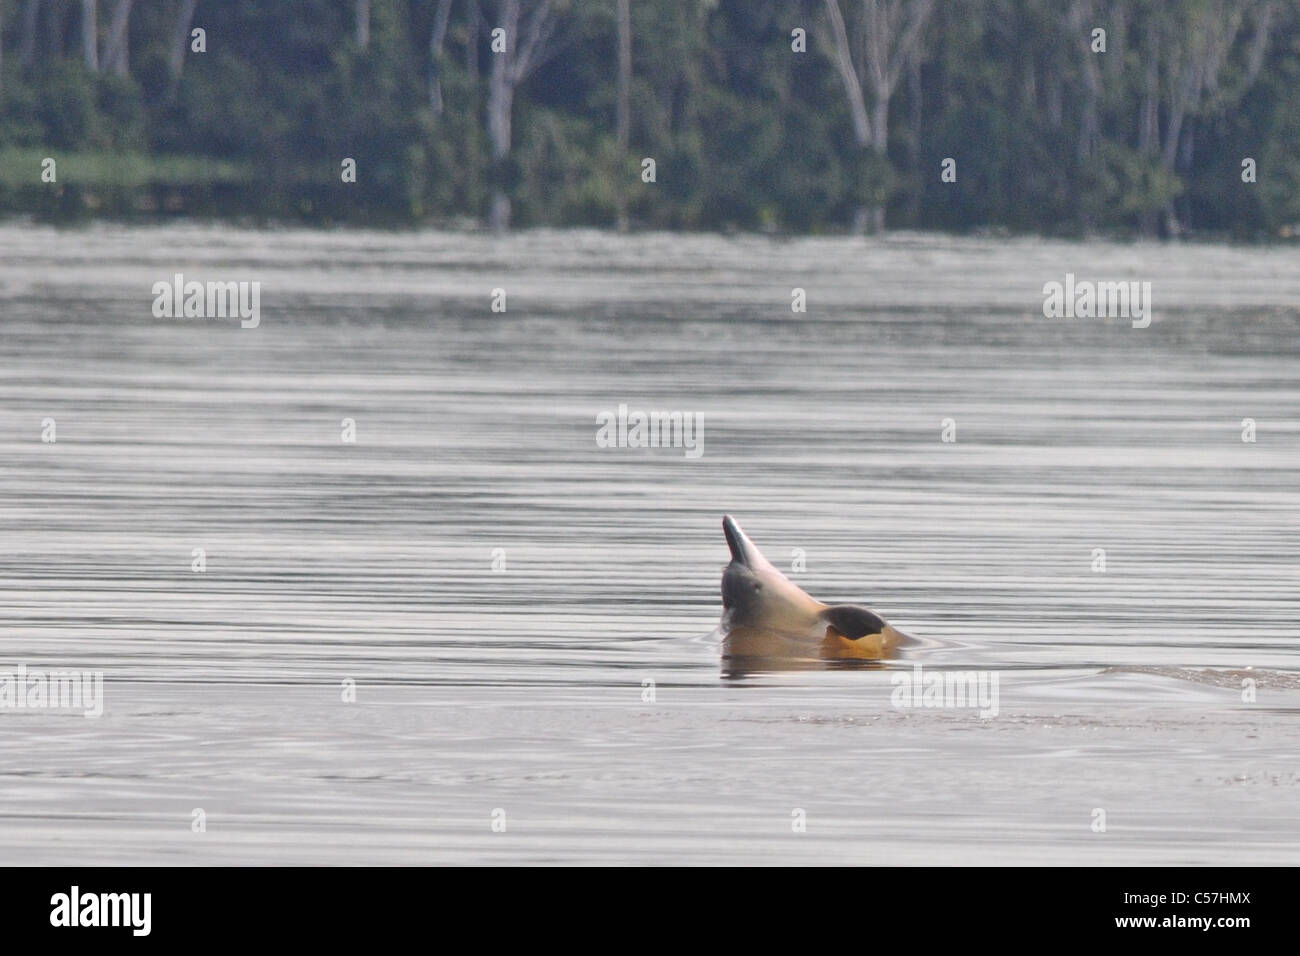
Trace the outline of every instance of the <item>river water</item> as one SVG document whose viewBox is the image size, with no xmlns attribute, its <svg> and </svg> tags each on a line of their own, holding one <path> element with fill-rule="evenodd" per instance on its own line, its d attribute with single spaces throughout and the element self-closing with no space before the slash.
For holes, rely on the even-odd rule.
<svg viewBox="0 0 1300 956">
<path fill-rule="evenodd" d="M 863 240 L 534 232 L 511 236 L 241 230 L 215 226 L 50 228 L 0 227 L 0 669 L 102 671 L 104 711 L 0 707 L 0 863 L 1300 863 L 1300 260 L 1295 249 L 900 236 Z M 722 669 L 716 640 L 725 512 L 733 514 L 772 561 L 822 601 L 867 603 L 924 644 L 885 667 L 756 672 Z M 1151 282 L 1153 321 L 1043 318 L 1043 285 L 1077 279 Z M 260 320 L 154 317 L 154 284 L 184 279 L 260 283 Z M 598 445 L 597 417 L 620 407 L 691 415 L 701 451 Z M 967 707 L 901 707 L 894 688 L 917 667 L 999 682 L 996 716 Z M 805 290 L 807 312 L 791 312 L 793 289 Z"/>
</svg>

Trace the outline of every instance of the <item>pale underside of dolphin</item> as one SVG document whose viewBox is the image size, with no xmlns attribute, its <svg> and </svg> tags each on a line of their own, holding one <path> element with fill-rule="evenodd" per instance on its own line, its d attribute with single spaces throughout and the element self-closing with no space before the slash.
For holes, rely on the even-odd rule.
<svg viewBox="0 0 1300 956">
<path fill-rule="evenodd" d="M 721 589 L 724 609 L 721 625 L 723 658 L 777 660 L 878 660 L 891 658 L 900 646 L 915 642 L 888 624 L 875 612 L 860 605 L 827 605 L 811 597 L 768 561 L 729 515 L 723 517 L 723 528 L 731 553 L 731 561 L 724 571 Z"/>
</svg>

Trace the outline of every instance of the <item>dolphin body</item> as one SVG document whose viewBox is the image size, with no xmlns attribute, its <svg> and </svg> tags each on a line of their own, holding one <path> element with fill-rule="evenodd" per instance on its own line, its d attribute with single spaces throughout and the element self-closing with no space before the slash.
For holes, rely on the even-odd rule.
<svg viewBox="0 0 1300 956">
<path fill-rule="evenodd" d="M 723 528 L 731 553 L 731 562 L 723 572 L 721 589 L 724 611 L 720 627 L 723 636 L 722 657 L 766 662 L 824 660 L 879 660 L 892 658 L 900 646 L 916 642 L 868 608 L 857 605 L 827 605 L 809 596 L 767 560 L 730 515 L 723 517 Z"/>
</svg>

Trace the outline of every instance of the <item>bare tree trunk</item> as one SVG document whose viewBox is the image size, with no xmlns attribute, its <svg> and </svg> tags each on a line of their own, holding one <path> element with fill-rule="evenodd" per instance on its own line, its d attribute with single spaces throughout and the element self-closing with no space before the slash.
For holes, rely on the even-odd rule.
<svg viewBox="0 0 1300 956">
<path fill-rule="evenodd" d="M 1196 65 L 1188 63 L 1184 68 L 1181 78 L 1169 99 L 1165 136 L 1160 150 L 1161 164 L 1167 169 L 1172 170 L 1175 165 L 1179 143 L 1188 110 L 1192 105 L 1195 95 L 1194 88 L 1199 85 Z"/>
<path fill-rule="evenodd" d="M 856 37 L 849 28 L 837 0 L 825 0 L 837 66 L 850 108 L 856 146 L 870 150 L 887 163 L 889 105 L 901 75 L 912 58 L 920 56 L 921 35 L 934 8 L 934 0 L 857 0 Z M 885 209 L 882 202 L 875 202 L 855 212 L 854 231 L 883 230 Z M 872 104 L 868 113 L 863 80 L 871 92 Z M 854 51 L 859 51 L 860 65 L 854 62 Z"/>
<path fill-rule="evenodd" d="M 189 46 L 191 29 L 198 0 L 181 0 L 173 34 L 169 60 L 171 79 L 170 95 L 175 96 L 183 71 L 186 53 Z"/>
<path fill-rule="evenodd" d="M 1159 45 L 1157 41 L 1147 53 L 1147 67 L 1139 110 L 1138 133 L 1138 149 L 1140 153 L 1148 155 L 1157 154 L 1159 143 Z M 1156 219 L 1154 211 L 1143 211 L 1140 216 L 1140 231 L 1146 236 L 1156 235 Z"/>
<path fill-rule="evenodd" d="M 1138 151 L 1145 154 L 1151 154 L 1157 151 L 1159 138 L 1158 121 L 1159 79 L 1159 42 L 1153 42 L 1145 54 L 1146 66 L 1142 96 L 1139 107 L 1138 130 Z"/>
<path fill-rule="evenodd" d="M 97 0 L 82 0 L 82 11 L 81 26 L 83 46 L 83 59 L 86 67 L 92 72 L 99 72 L 98 45 L 98 29 Z"/>
<path fill-rule="evenodd" d="M 1255 30 L 1249 50 L 1246 71 L 1243 79 L 1244 89 L 1253 85 L 1261 71 L 1271 34 L 1273 19 L 1277 12 L 1276 0 L 1266 0 L 1262 7 L 1255 10 Z"/>
<path fill-rule="evenodd" d="M 617 9 L 617 54 L 618 72 L 616 122 L 617 135 L 620 146 L 626 147 L 629 141 L 630 129 L 631 36 L 630 9 L 630 0 L 618 0 Z"/>
<path fill-rule="evenodd" d="M 1160 160 L 1166 169 L 1191 169 L 1195 136 L 1194 121 L 1207 94 L 1218 97 L 1221 103 L 1235 102 L 1255 83 L 1262 68 L 1277 7 L 1275 0 L 1259 3 L 1252 0 L 1220 0 L 1216 4 L 1194 11 L 1189 21 L 1181 26 L 1179 51 L 1185 48 L 1187 60 L 1177 82 L 1171 83 L 1168 126 Z M 1245 62 L 1230 89 L 1226 90 L 1220 86 L 1221 75 L 1247 13 L 1252 18 L 1254 30 L 1246 49 Z M 1165 227 L 1168 235 L 1176 237 L 1185 232 L 1190 222 L 1191 203 L 1185 200 L 1179 205 L 1172 198 L 1165 207 Z"/>
<path fill-rule="evenodd" d="M 503 232 L 509 228 L 511 204 L 503 182 L 505 163 L 510 154 L 512 133 L 511 127 L 514 86 L 511 77 L 511 61 L 518 49 L 517 36 L 519 17 L 519 0 L 505 0 L 500 26 L 506 30 L 506 51 L 493 53 L 489 84 L 488 127 L 494 173 L 494 185 L 489 220 L 493 232 Z"/>
<path fill-rule="evenodd" d="M 871 130 L 861 82 L 851 54 L 851 46 L 845 22 L 837 0 L 825 0 L 832 29 L 837 66 L 849 105 L 856 145 L 862 149 L 871 145 Z"/>
<path fill-rule="evenodd" d="M 513 100 L 517 86 L 548 58 L 550 39 L 556 23 L 551 0 L 533 0 L 526 19 L 521 17 L 520 0 L 503 0 L 500 19 L 497 25 L 505 30 L 505 51 L 492 54 L 487 122 L 494 170 L 494 186 L 489 219 L 493 231 L 502 232 L 510 226 L 511 204 L 505 180 L 511 150 Z"/>
<path fill-rule="evenodd" d="M 1089 28 L 1096 15 L 1096 9 L 1092 0 L 1072 0 L 1067 15 L 1067 22 L 1082 55 L 1081 70 L 1084 83 L 1084 97 L 1077 154 L 1080 160 L 1088 160 L 1100 144 L 1099 104 L 1102 86 L 1098 57 L 1103 54 L 1093 53 Z"/>
<path fill-rule="evenodd" d="M 874 104 L 872 112 L 872 134 L 871 145 L 874 152 L 883 155 L 886 151 L 888 139 L 888 120 L 890 100 L 882 98 Z"/>
<path fill-rule="evenodd" d="M 129 21 L 134 0 L 116 0 L 110 21 L 101 62 L 102 69 L 125 77 L 129 72 Z"/>
<path fill-rule="evenodd" d="M 916 168 L 920 168 L 922 160 L 922 132 L 923 128 L 922 115 L 923 106 L 921 57 L 912 57 L 909 63 L 907 75 L 908 89 L 908 98 L 910 110 L 909 118 L 912 146 L 911 152 L 912 160 Z M 908 224 L 914 226 L 919 222 L 921 213 L 921 190 L 908 190 L 905 213 Z"/>
<path fill-rule="evenodd" d="M 617 52 L 618 72 L 616 118 L 616 131 L 620 160 L 626 155 L 630 140 L 630 92 L 632 64 L 630 0 L 617 0 Z M 617 228 L 621 232 L 627 231 L 629 224 L 626 187 L 621 182 L 617 192 L 616 207 Z"/>
<path fill-rule="evenodd" d="M 1255 8 L 1256 33 L 1247 53 L 1244 83 L 1239 87 L 1238 96 L 1248 86 L 1262 61 L 1272 16 L 1272 3 L 1253 4 L 1240 0 L 1217 0 L 1209 5 L 1193 8 L 1189 13 L 1175 7 L 1182 15 L 1171 16 L 1161 24 L 1168 26 L 1165 61 L 1169 67 L 1165 85 L 1168 92 L 1165 134 L 1159 145 L 1159 162 L 1164 171 L 1173 172 L 1179 165 L 1180 154 L 1186 151 L 1189 157 L 1192 141 L 1192 124 L 1200 112 L 1206 95 L 1223 95 L 1219 88 L 1219 80 L 1239 32 L 1248 8 Z M 1164 210 L 1165 229 L 1170 236 L 1181 235 L 1186 224 L 1180 220 L 1174 199 L 1169 199 Z"/>
<path fill-rule="evenodd" d="M 862 83 L 852 57 L 851 43 L 845 21 L 837 0 L 825 0 L 836 54 L 836 65 L 848 102 L 856 147 L 867 150 L 872 144 L 871 124 L 862 90 Z M 856 234 L 866 233 L 870 218 L 866 206 L 859 206 L 854 213 L 852 231 Z"/>
<path fill-rule="evenodd" d="M 38 25 L 41 0 L 27 0 L 23 10 L 20 43 L 20 63 L 25 68 L 33 65 L 35 60 L 37 24 Z"/>
<path fill-rule="evenodd" d="M 1181 202 L 1177 199 L 1171 200 L 1166 208 L 1166 230 L 1168 235 L 1175 237 L 1180 236 L 1185 230 L 1185 224 L 1190 222 L 1191 204 L 1184 198 Z M 1185 127 L 1179 144 L 1176 165 L 1183 169 L 1191 169 L 1194 152 L 1195 126 L 1189 123 Z"/>
<path fill-rule="evenodd" d="M 881 98 L 874 105 L 872 115 L 872 149 L 875 154 L 883 159 L 887 159 L 889 98 Z M 869 207 L 866 225 L 867 230 L 872 233 L 883 232 L 885 225 L 885 207 L 880 204 L 874 204 Z"/>
<path fill-rule="evenodd" d="M 479 64 L 479 29 L 481 17 L 479 0 L 468 0 L 468 21 L 466 51 L 466 69 L 472 83 L 476 84 L 480 77 Z"/>
<path fill-rule="evenodd" d="M 355 38 L 358 47 L 363 50 L 368 49 L 370 33 L 371 0 L 355 0 Z"/>
<path fill-rule="evenodd" d="M 431 33 L 430 48 L 429 100 L 432 111 L 436 117 L 442 114 L 444 106 L 441 83 L 441 60 L 447 31 L 452 0 L 439 0 Z"/>
<path fill-rule="evenodd" d="M 908 78 L 908 85 L 911 110 L 911 125 L 914 139 L 919 145 L 922 129 L 922 84 L 921 61 L 919 57 L 913 57 L 909 63 Z"/>
</svg>

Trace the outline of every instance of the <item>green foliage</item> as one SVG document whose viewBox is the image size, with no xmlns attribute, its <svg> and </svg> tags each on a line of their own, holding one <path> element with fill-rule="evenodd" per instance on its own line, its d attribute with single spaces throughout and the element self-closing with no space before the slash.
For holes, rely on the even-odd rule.
<svg viewBox="0 0 1300 956">
<path fill-rule="evenodd" d="M 139 2 L 133 6 L 128 73 L 93 71 L 82 60 L 79 4 L 40 4 L 31 62 L 23 63 L 25 4 L 0 4 L 0 209 L 45 215 L 248 214 L 269 218 L 402 224 L 482 220 L 495 187 L 511 196 L 516 225 L 613 225 L 624 214 L 636 228 L 843 230 L 866 208 L 885 208 L 891 227 L 962 229 L 997 227 L 1048 233 L 1157 231 L 1168 223 L 1247 239 L 1300 231 L 1300 0 L 1279 2 L 1259 70 L 1252 70 L 1252 40 L 1263 0 L 1099 1 L 1088 19 L 1108 28 L 1108 52 L 1089 54 L 1067 0 L 941 0 L 890 101 L 887 150 L 858 147 L 821 0 L 633 0 L 629 140 L 622 145 L 614 131 L 618 98 L 615 0 L 561 3 L 546 54 L 514 91 L 512 150 L 506 162 L 491 161 L 485 122 L 493 55 L 487 38 L 505 0 L 479 0 L 481 21 L 470 20 L 468 0 L 455 0 L 436 72 L 440 103 L 430 97 L 435 64 L 429 43 L 440 0 L 372 0 L 368 44 L 357 44 L 354 0 L 236 0 L 198 5 L 209 50 L 184 55 L 182 76 L 172 75 L 178 4 Z M 1243 13 L 1213 83 L 1187 106 L 1178 142 L 1169 146 L 1174 92 L 1189 62 L 1207 49 L 1221 9 Z M 41 189 L 32 165 L 48 154 L 59 159 L 59 189 Z M 1259 183 L 1241 183 L 1243 156 L 1258 160 Z M 657 183 L 641 182 L 641 158 L 656 159 Z M 940 182 L 940 162 L 957 160 L 957 183 Z M 808 52 L 791 52 L 793 28 L 807 30 Z M 356 159 L 357 183 L 341 182 L 340 162 Z M 849 18 L 861 16 L 860 0 L 839 0 Z M 1101 87 L 1090 97 L 1087 71 L 1095 65 Z M 1083 134 L 1089 109 L 1097 124 L 1091 141 Z M 100 3 L 101 48 L 110 20 Z"/>
<path fill-rule="evenodd" d="M 143 153 L 115 152 L 56 152 L 59 181 L 86 187 L 111 187 L 134 188 L 155 185 L 181 186 L 196 183 L 211 185 L 232 184 L 248 187 L 253 179 L 251 170 L 234 163 L 202 157 L 148 155 Z M 0 184 L 18 188 L 38 180 L 42 160 L 50 154 L 48 150 L 29 147 L 0 148 Z"/>
<path fill-rule="evenodd" d="M 1105 142 L 1094 159 L 1084 167 L 1088 209 L 1099 219 L 1108 213 L 1133 222 L 1162 210 L 1183 191 L 1184 185 L 1176 174 L 1162 167 L 1157 157 L 1111 142 Z"/>
</svg>

